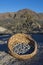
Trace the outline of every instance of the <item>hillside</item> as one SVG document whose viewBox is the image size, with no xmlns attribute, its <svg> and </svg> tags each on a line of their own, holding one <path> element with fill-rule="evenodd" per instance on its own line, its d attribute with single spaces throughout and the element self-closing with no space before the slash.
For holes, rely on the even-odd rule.
<svg viewBox="0 0 43 65">
<path fill-rule="evenodd" d="M 30 33 L 28 32 L 32 33 L 30 32 L 34 33 L 38 33 L 43 32 L 43 17 L 42 13 L 37 13 L 28 9 L 22 9 L 24 10 L 20 10 L 17 12 L 12 12 L 11 14 L 11 12 L 0 14 L 0 26 L 1 26 L 7 29 L 12 31 L 12 33 L 22 32 L 25 33 Z"/>
</svg>

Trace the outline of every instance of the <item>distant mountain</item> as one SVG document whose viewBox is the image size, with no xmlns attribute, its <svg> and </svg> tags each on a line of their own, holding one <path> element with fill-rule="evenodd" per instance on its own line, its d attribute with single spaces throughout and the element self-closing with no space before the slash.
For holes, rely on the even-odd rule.
<svg viewBox="0 0 43 65">
<path fill-rule="evenodd" d="M 38 33 L 43 32 L 43 13 L 41 14 L 42 13 L 37 13 L 28 9 L 24 9 L 22 10 L 17 11 L 19 12 L 14 12 L 10 13 L 12 12 L 8 13 L 10 12 L 6 13 L 0 14 L 0 26 L 1 26 L 7 29 L 12 31 L 12 33 L 22 32 L 25 33 L 30 33 L 28 32 L 32 33 L 30 32 L 34 33 Z"/>
</svg>

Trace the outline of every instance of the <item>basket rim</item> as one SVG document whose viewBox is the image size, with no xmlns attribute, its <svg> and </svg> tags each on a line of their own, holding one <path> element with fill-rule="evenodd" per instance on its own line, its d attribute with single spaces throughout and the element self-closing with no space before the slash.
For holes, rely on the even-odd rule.
<svg viewBox="0 0 43 65">
<path fill-rule="evenodd" d="M 31 36 L 23 33 L 18 33 L 14 35 L 8 40 L 8 47 L 10 51 L 10 54 L 14 57 L 18 59 L 20 59 L 24 60 L 32 58 L 37 52 L 37 44 L 35 40 L 33 40 Z M 9 42 L 13 41 L 11 39 L 17 35 L 23 35 L 27 37 L 31 42 L 34 42 L 35 47 L 34 51 L 30 54 L 24 55 L 20 55 L 16 53 L 13 52 L 10 46 L 11 43 Z"/>
</svg>

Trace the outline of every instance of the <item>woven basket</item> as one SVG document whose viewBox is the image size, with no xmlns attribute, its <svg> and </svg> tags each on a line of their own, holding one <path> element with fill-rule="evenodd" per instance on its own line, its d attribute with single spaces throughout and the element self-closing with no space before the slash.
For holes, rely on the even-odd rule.
<svg viewBox="0 0 43 65">
<path fill-rule="evenodd" d="M 18 33 L 14 35 L 9 39 L 8 43 L 8 47 L 10 51 L 10 54 L 14 57 L 18 59 L 20 59 L 24 60 L 32 58 L 37 52 L 37 45 L 36 41 L 33 40 L 30 35 L 25 34 L 21 33 Z M 25 54 L 27 55 L 23 54 L 25 55 L 20 55 L 16 53 L 13 52 L 13 46 L 17 44 L 15 43 L 26 43 L 24 44 L 28 43 L 33 44 L 35 48 L 34 47 L 34 51 L 30 54 Z"/>
</svg>

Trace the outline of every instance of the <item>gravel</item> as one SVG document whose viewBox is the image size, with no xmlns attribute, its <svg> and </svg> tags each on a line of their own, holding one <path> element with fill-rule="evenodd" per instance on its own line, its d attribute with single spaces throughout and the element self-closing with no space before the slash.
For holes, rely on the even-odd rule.
<svg viewBox="0 0 43 65">
<path fill-rule="evenodd" d="M 30 46 L 31 45 L 23 43 L 19 43 L 15 45 L 13 49 L 13 51 L 17 53 L 18 54 L 25 54 L 28 50 L 29 52 Z"/>
</svg>

